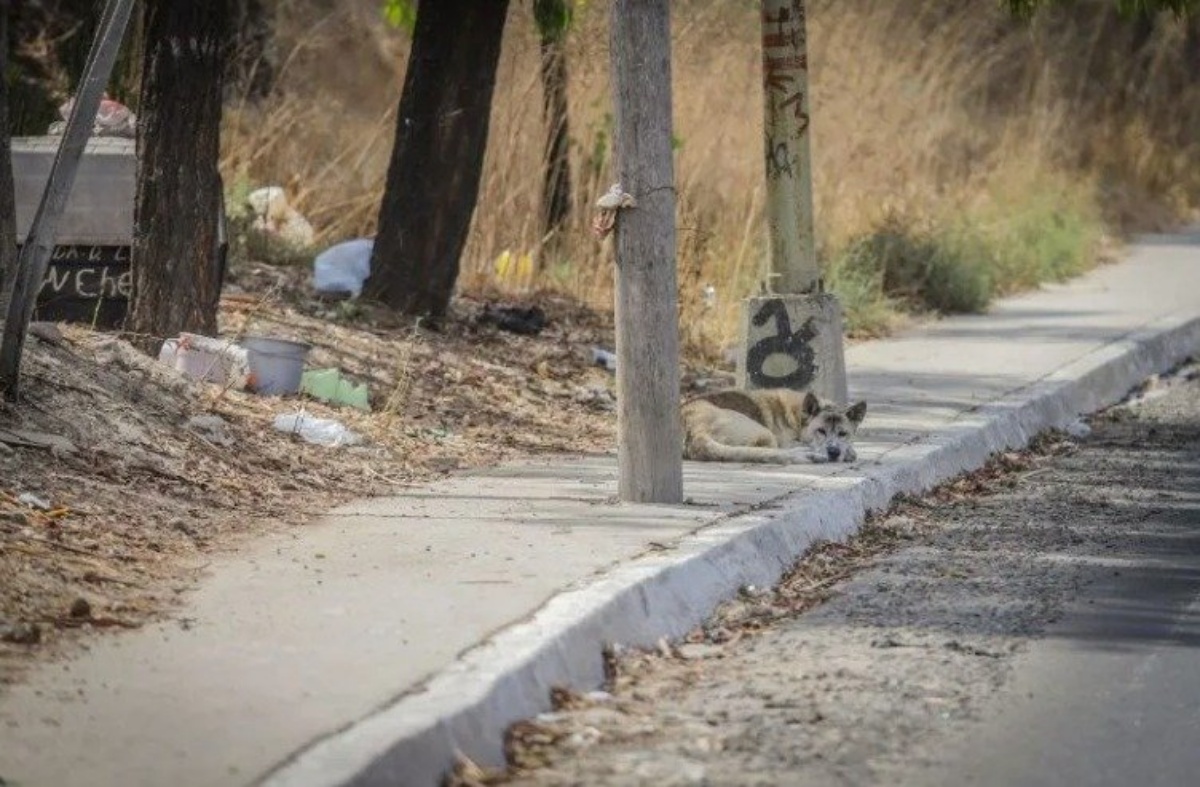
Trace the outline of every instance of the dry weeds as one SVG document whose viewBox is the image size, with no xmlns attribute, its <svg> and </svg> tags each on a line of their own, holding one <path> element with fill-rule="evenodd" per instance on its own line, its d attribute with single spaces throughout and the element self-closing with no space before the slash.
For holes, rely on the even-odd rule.
<svg viewBox="0 0 1200 787">
<path fill-rule="evenodd" d="M 890 223 L 918 233 L 969 224 L 995 245 L 1013 242 L 1004 217 L 1027 208 L 1030 195 L 1049 195 L 1032 213 L 1063 209 L 1086 217 L 1103 207 L 1112 227 L 1161 225 L 1200 197 L 1199 88 L 1190 61 L 1200 54 L 1200 37 L 1165 19 L 1139 50 L 1133 46 L 1134 26 L 1113 16 L 1110 2 L 1089 0 L 1043 14 L 1031 28 L 1013 21 L 994 4 L 965 1 L 872 2 L 867 0 L 816 0 L 810 3 L 814 168 L 819 246 L 828 263 L 849 243 Z M 322 242 L 372 233 L 386 169 L 408 43 L 404 33 L 385 28 L 373 3 L 327 6 L 304 0 L 285 0 L 279 14 L 285 63 L 275 96 L 259 106 L 239 105 L 231 111 L 223 143 L 226 182 L 287 183 L 299 208 L 315 222 Z M 739 299 L 756 286 L 764 259 L 759 18 L 754 4 L 688 0 L 672 4 L 681 323 L 688 348 L 712 356 L 733 337 Z M 538 224 L 542 129 L 538 47 L 528 3 L 512 4 L 499 74 L 480 198 L 465 257 L 460 288 L 469 293 L 495 287 L 515 294 L 549 286 L 606 311 L 612 302 L 610 253 L 587 232 L 589 207 L 612 181 L 610 96 L 608 87 L 607 4 L 586 3 L 568 40 L 570 119 L 575 212 L 565 239 L 545 245 Z M 888 330 L 897 315 L 881 292 L 858 293 L 852 308 L 881 310 L 854 323 L 868 333 Z M 543 273 L 530 277 L 502 273 L 495 262 L 505 251 L 537 258 Z M 1019 274 L 1010 289 L 1031 284 Z M 715 304 L 703 294 L 710 284 L 716 292 Z"/>
</svg>

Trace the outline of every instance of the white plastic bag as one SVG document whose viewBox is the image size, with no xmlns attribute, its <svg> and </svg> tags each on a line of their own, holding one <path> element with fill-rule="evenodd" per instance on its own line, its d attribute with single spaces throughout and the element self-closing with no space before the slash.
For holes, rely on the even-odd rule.
<svg viewBox="0 0 1200 787">
<path fill-rule="evenodd" d="M 317 291 L 323 293 L 349 293 L 352 298 L 358 298 L 370 273 L 370 260 L 374 243 L 373 239 L 358 239 L 340 243 L 330 247 L 319 254 L 314 260 L 314 286 Z"/>
<path fill-rule="evenodd" d="M 273 423 L 274 428 L 279 431 L 298 435 L 307 442 L 333 447 L 357 445 L 363 442 L 362 437 L 335 420 L 318 418 L 301 411 L 294 413 L 282 414 L 276 417 Z"/>
<path fill-rule="evenodd" d="M 295 247 L 303 249 L 313 245 L 315 238 L 315 231 L 307 219 L 288 203 L 284 190 L 276 185 L 256 189 L 248 195 L 247 201 L 255 217 L 253 227 L 260 231 L 279 238 Z"/>
</svg>

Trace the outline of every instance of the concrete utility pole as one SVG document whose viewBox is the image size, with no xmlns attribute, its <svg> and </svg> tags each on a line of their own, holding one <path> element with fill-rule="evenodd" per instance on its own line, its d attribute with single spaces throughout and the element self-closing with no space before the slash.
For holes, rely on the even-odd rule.
<svg viewBox="0 0 1200 787">
<path fill-rule="evenodd" d="M 28 328 L 54 247 L 58 222 L 65 209 L 87 141 L 93 130 L 96 115 L 112 70 L 131 12 L 134 0 L 107 0 L 84 70 L 70 115 L 51 169 L 46 187 L 21 250 L 15 284 L 7 310 L 0 350 L 0 388 L 7 398 L 16 399 L 18 394 L 20 364 Z"/>
<path fill-rule="evenodd" d="M 767 181 L 767 212 L 770 247 L 770 265 L 764 295 L 748 299 L 744 305 L 737 374 L 739 386 L 748 389 L 778 387 L 809 390 L 842 403 L 847 398 L 840 307 L 833 296 L 824 292 L 815 250 L 809 126 L 810 122 L 805 0 L 762 0 L 762 31 L 765 107 L 765 161 Z"/>
<path fill-rule="evenodd" d="M 615 108 L 615 147 L 621 189 L 633 197 L 637 204 L 620 212 L 616 227 L 616 325 L 619 463 L 619 497 L 627 502 L 679 503 L 682 499 L 682 439 L 679 415 L 678 319 L 677 315 L 675 196 L 672 151 L 672 104 L 668 0 L 613 0 L 610 28 L 611 68 Z"/>
</svg>

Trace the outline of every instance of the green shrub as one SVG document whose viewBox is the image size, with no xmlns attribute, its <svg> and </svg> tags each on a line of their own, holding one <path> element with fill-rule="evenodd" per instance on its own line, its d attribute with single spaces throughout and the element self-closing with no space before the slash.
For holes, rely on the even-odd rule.
<svg viewBox="0 0 1200 787">
<path fill-rule="evenodd" d="M 1038 178 L 989 199 L 984 205 L 941 220 L 930 227 L 919 227 L 895 217 L 887 218 L 877 230 L 853 240 L 827 260 L 825 275 L 830 288 L 840 296 L 851 333 L 870 334 L 885 333 L 900 310 L 912 312 L 970 313 L 983 311 L 995 296 L 1029 289 L 1047 281 L 1060 281 L 1084 272 L 1092 263 L 1103 230 L 1093 196 L 1086 187 Z"/>
</svg>

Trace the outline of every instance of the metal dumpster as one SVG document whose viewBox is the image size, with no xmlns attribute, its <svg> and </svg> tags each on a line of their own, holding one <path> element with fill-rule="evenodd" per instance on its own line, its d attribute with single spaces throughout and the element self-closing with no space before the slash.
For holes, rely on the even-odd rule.
<svg viewBox="0 0 1200 787">
<path fill-rule="evenodd" d="M 98 328 L 119 328 L 125 318 L 133 286 L 131 255 L 136 184 L 136 140 L 111 137 L 94 137 L 88 141 L 64 215 L 60 220 L 56 246 L 36 304 L 35 320 L 82 322 Z M 12 159 L 16 207 L 17 243 L 25 241 L 52 166 L 61 136 L 12 138 Z M 224 279 L 227 244 L 223 202 L 219 214 L 217 259 L 220 281 Z"/>
</svg>

